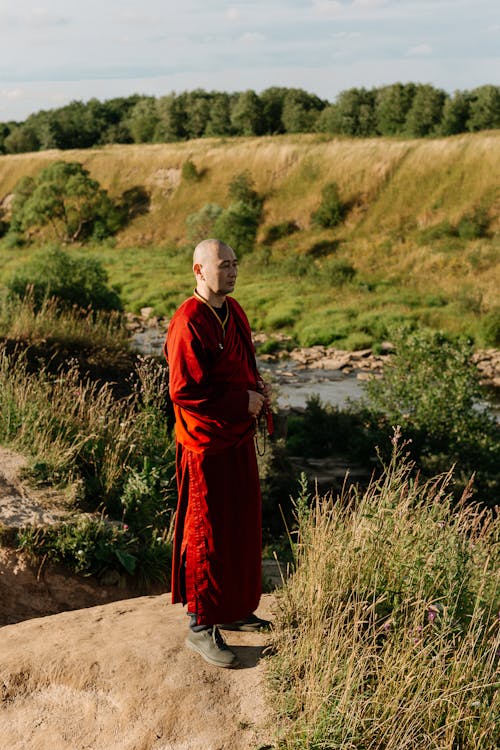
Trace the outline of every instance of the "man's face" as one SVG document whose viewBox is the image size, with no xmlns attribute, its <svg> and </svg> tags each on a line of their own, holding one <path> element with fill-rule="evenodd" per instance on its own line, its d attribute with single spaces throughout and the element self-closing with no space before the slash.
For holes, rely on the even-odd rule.
<svg viewBox="0 0 500 750">
<path fill-rule="evenodd" d="M 210 254 L 200 266 L 200 270 L 204 283 L 213 294 L 220 295 L 230 294 L 234 289 L 236 281 L 238 269 L 238 263 L 234 251 L 229 246 L 219 246 L 217 250 Z"/>
</svg>

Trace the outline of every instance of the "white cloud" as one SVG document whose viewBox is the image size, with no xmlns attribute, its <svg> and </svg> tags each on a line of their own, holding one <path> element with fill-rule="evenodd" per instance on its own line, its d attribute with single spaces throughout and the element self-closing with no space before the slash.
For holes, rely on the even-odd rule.
<svg viewBox="0 0 500 750">
<path fill-rule="evenodd" d="M 240 12 L 237 8 L 231 7 L 229 8 L 228 8 L 225 15 L 228 20 L 231 21 L 235 21 L 239 20 L 240 16 Z"/>
<path fill-rule="evenodd" d="M 362 36 L 361 32 L 347 31 L 339 31 L 341 32 L 336 32 L 331 34 L 331 38 L 338 39 L 353 39 L 358 38 Z"/>
<path fill-rule="evenodd" d="M 17 100 L 22 98 L 25 94 L 24 90 L 19 88 L 14 89 L 3 89 L 0 91 L 0 95 L 5 98 L 9 100 Z"/>
<path fill-rule="evenodd" d="M 353 0 L 352 7 L 366 8 L 370 9 L 385 6 L 388 4 L 388 0 Z"/>
<path fill-rule="evenodd" d="M 412 56 L 428 56 L 432 54 L 432 46 L 426 43 L 421 44 L 413 47 L 407 50 L 407 55 Z"/>
<path fill-rule="evenodd" d="M 240 41 L 247 43 L 259 43 L 267 40 L 265 35 L 257 32 L 246 32 L 240 37 Z"/>
<path fill-rule="evenodd" d="M 65 17 L 53 14 L 45 8 L 33 8 L 26 16 L 26 23 L 30 26 L 36 28 L 44 28 L 56 26 L 66 26 L 70 21 Z"/>
<path fill-rule="evenodd" d="M 134 11 L 125 11 L 120 14 L 117 19 L 120 23 L 144 26 L 157 26 L 160 21 L 161 20 L 157 17 L 139 13 Z"/>
<path fill-rule="evenodd" d="M 313 3 L 314 10 L 318 13 L 322 15 L 337 15 L 341 14 L 344 10 L 344 5 L 337 0 L 315 0 Z"/>
</svg>

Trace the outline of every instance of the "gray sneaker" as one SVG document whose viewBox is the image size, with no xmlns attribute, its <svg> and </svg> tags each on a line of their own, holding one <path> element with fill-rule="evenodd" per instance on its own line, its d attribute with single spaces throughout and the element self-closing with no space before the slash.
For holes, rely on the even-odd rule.
<svg viewBox="0 0 500 750">
<path fill-rule="evenodd" d="M 198 632 L 190 630 L 185 642 L 186 646 L 200 654 L 204 660 L 215 666 L 226 668 L 233 668 L 239 665 L 236 655 L 226 644 L 218 628 L 214 625 L 212 628 L 199 631 Z"/>
<path fill-rule="evenodd" d="M 219 624 L 219 628 L 232 631 L 255 632 L 269 630 L 271 626 L 271 622 L 258 617 L 254 614 L 252 614 L 247 617 L 230 623 Z"/>
</svg>

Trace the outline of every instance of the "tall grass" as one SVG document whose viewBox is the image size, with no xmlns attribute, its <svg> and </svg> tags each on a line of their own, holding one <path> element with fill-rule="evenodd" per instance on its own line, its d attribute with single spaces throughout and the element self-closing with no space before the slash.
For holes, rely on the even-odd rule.
<svg viewBox="0 0 500 750">
<path fill-rule="evenodd" d="M 495 750 L 500 740 L 498 662 L 500 642 L 500 520 L 465 503 L 453 512 L 447 488 L 451 476 L 440 476 L 425 484 L 411 478 L 410 467 L 397 448 L 381 480 L 372 482 L 362 497 L 346 492 L 335 503 L 331 497 L 315 497 L 310 505 L 303 489 L 297 505 L 299 529 L 295 546 L 296 570 L 280 595 L 273 641 L 275 652 L 269 670 L 277 725 L 282 728 L 278 747 L 292 749 L 398 750 L 422 748 L 429 750 Z"/>
<path fill-rule="evenodd" d="M 78 309 L 68 310 L 61 309 L 59 302 L 54 298 L 47 298 L 38 309 L 29 294 L 23 299 L 5 294 L 0 295 L 0 336 L 12 339 L 28 341 L 32 343 L 49 340 L 56 341 L 63 345 L 70 344 L 75 348 L 99 348 L 116 351 L 126 348 L 129 335 L 125 327 L 123 317 L 118 313 L 95 312 L 91 310 L 84 312 Z"/>
<path fill-rule="evenodd" d="M 142 360 L 135 373 L 136 383 L 130 396 L 117 400 L 110 384 L 101 385 L 81 380 L 76 366 L 71 365 L 54 376 L 42 367 L 37 373 L 30 373 L 22 356 L 13 358 L 0 350 L 0 443 L 13 446 L 30 457 L 30 472 L 32 480 L 68 488 L 68 501 L 74 514 L 63 526 L 22 531 L 19 535 L 19 545 L 33 557 L 61 560 L 77 572 L 102 573 L 114 564 L 118 568 L 137 575 L 137 580 L 165 582 L 168 578 L 168 563 L 171 538 L 171 524 L 175 496 L 173 488 L 173 442 L 166 415 L 166 370 L 152 360 Z M 91 517 L 81 517 L 81 510 L 93 512 Z"/>
</svg>

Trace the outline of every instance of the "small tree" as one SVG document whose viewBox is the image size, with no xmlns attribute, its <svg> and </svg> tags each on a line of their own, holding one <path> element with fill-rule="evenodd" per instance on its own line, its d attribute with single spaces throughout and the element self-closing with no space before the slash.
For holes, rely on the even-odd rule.
<svg viewBox="0 0 500 750">
<path fill-rule="evenodd" d="M 341 200 L 336 182 L 330 182 L 322 189 L 322 201 L 318 209 L 312 215 L 311 219 L 313 223 L 323 228 L 331 228 L 336 226 L 343 220 L 345 213 L 345 206 Z"/>
<path fill-rule="evenodd" d="M 189 215 L 186 220 L 186 226 L 188 238 L 196 244 L 206 238 L 214 234 L 214 226 L 217 220 L 224 210 L 216 204 L 208 203 L 203 206 L 198 212 Z"/>
<path fill-rule="evenodd" d="M 233 248 L 240 255 L 253 251 L 254 246 L 259 223 L 259 216 L 253 208 L 247 204 L 240 201 L 230 205 L 227 209 L 224 210 L 216 221 L 214 227 L 214 234 Z"/>
<path fill-rule="evenodd" d="M 66 243 L 82 241 L 92 236 L 98 240 L 117 231 L 122 222 L 120 212 L 107 193 L 80 163 L 59 161 L 41 170 L 35 178 L 27 177 L 21 179 L 15 188 L 12 215 L 12 229 L 24 232 L 31 229 L 39 229 L 47 225 L 51 227 L 57 240 Z"/>
</svg>

